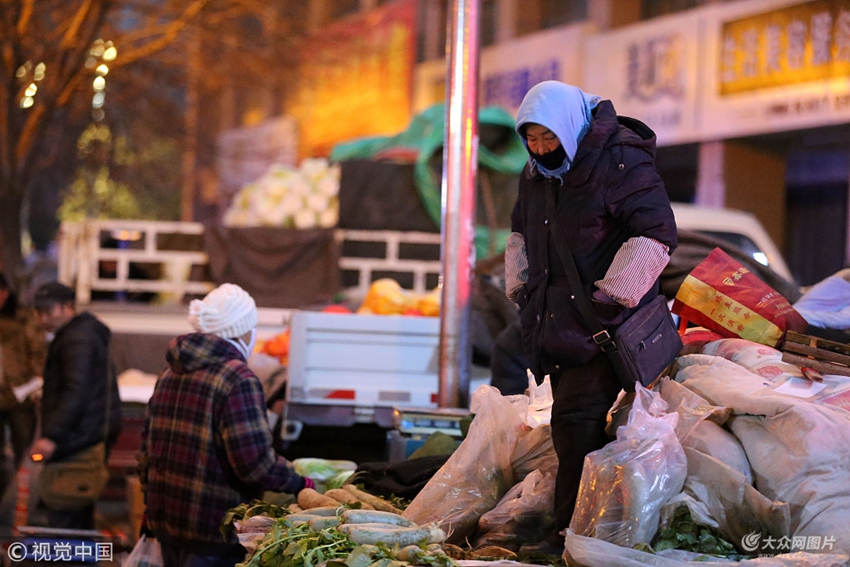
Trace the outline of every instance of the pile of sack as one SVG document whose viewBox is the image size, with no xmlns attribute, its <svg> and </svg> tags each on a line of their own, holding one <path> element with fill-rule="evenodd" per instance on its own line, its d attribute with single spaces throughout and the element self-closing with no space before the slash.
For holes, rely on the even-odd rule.
<svg viewBox="0 0 850 567">
<path fill-rule="evenodd" d="M 684 349 L 668 374 L 647 389 L 636 383 L 635 396 L 622 396 L 611 413 L 615 440 L 586 457 L 577 506 L 566 536 L 564 558 L 569 565 L 591 565 L 595 567 L 713 565 L 840 566 L 850 562 L 850 376 L 824 375 L 821 381 L 810 380 L 799 366 L 785 362 L 779 347 L 788 331 L 804 332 L 809 323 L 781 296 L 719 253 L 710 255 L 704 270 L 693 270 L 673 311 L 703 326 L 683 334 Z M 412 502 L 404 514 L 418 523 L 437 522 L 452 542 L 500 546 L 515 550 L 523 543 L 541 540 L 553 526 L 555 458 L 548 427 L 528 418 L 530 406 L 544 407 L 531 381 L 530 396 L 500 396 L 495 389 L 484 385 L 474 392 L 471 409 L 475 416 L 467 438 Z"/>
</svg>

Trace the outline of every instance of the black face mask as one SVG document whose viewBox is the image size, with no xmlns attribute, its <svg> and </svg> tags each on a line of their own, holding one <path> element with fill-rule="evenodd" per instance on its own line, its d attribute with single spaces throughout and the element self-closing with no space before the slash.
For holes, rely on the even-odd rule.
<svg viewBox="0 0 850 567">
<path fill-rule="evenodd" d="M 541 166 L 547 170 L 552 171 L 556 170 L 562 166 L 567 156 L 566 152 L 562 144 L 557 147 L 557 148 L 543 155 L 536 154 L 529 149 L 528 151 L 531 157 Z"/>
</svg>

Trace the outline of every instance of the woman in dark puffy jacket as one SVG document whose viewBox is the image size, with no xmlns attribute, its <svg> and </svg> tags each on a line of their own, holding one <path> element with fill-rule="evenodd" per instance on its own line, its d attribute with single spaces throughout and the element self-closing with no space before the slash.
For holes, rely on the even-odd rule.
<svg viewBox="0 0 850 567">
<path fill-rule="evenodd" d="M 576 500 L 585 455 L 604 446 L 606 415 L 622 387 L 610 363 L 593 339 L 576 306 L 558 248 L 565 243 L 572 254 L 582 282 L 604 328 L 613 329 L 661 292 L 658 278 L 677 242 L 675 222 L 667 194 L 655 167 L 655 134 L 641 121 L 617 116 L 612 103 L 558 81 L 546 81 L 531 88 L 519 108 L 516 127 L 530 155 L 520 179 L 518 197 L 512 215 L 512 233 L 506 246 L 506 294 L 520 306 L 523 346 L 531 360 L 532 370 L 538 380 L 549 374 L 553 386 L 552 435 L 559 462 L 555 499 L 556 525 L 558 533 L 569 526 Z M 562 553 L 564 536 L 554 533 L 548 540 L 525 551 Z M 554 207 L 547 206 L 547 191 Z M 558 224 L 557 236 L 550 228 Z"/>
</svg>

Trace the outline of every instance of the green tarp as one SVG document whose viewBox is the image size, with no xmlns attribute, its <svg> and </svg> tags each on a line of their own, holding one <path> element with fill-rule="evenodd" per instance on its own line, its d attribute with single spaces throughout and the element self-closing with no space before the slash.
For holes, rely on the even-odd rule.
<svg viewBox="0 0 850 567">
<path fill-rule="evenodd" d="M 329 159 L 335 162 L 357 159 L 372 159 L 379 155 L 398 150 L 415 155 L 415 184 L 427 212 L 439 227 L 441 220 L 441 181 L 431 165 L 434 157 L 442 153 L 445 125 L 445 106 L 441 104 L 432 106 L 413 118 L 408 129 L 394 136 L 362 138 L 339 144 L 333 148 Z M 497 107 L 486 107 L 479 110 L 479 143 L 478 154 L 479 170 L 484 169 L 506 174 L 520 174 L 529 156 L 514 129 L 514 118 L 504 109 Z M 494 238 L 497 251 L 503 251 L 510 228 L 499 228 L 494 235 L 490 227 L 478 225 L 476 229 L 476 254 L 479 259 L 487 256 L 490 249 L 490 240 Z"/>
</svg>

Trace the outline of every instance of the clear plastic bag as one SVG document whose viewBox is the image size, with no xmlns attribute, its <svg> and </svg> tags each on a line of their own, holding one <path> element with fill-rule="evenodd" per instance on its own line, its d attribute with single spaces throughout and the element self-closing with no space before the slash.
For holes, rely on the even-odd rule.
<svg viewBox="0 0 850 567">
<path fill-rule="evenodd" d="M 532 373 L 528 370 L 528 408 L 525 422 L 528 427 L 532 428 L 542 425 L 549 425 L 551 418 L 551 412 L 553 401 L 553 396 L 550 379 L 548 375 L 545 376 L 541 384 L 538 385 Z"/>
<path fill-rule="evenodd" d="M 815 554 L 798 552 L 759 557 L 737 561 L 732 561 L 722 558 L 678 550 L 668 550 L 655 554 L 614 545 L 597 539 L 579 536 L 567 530 L 565 545 L 566 549 L 564 556 L 566 564 L 570 566 L 618 567 L 842 567 L 846 566 L 848 557 L 842 554 L 822 553 Z"/>
<path fill-rule="evenodd" d="M 626 547 L 632 547 L 639 543 L 650 543 L 659 526 L 659 512 L 662 505 L 681 491 L 687 472 L 687 461 L 675 431 L 679 414 L 665 414 L 667 405 L 658 393 L 652 392 L 636 383 L 636 395 L 627 424 L 617 429 L 617 440 L 586 456 L 575 510 L 570 527 L 578 535 L 597 538 Z"/>
<path fill-rule="evenodd" d="M 154 538 L 149 538 L 143 534 L 138 541 L 130 554 L 122 564 L 122 567 L 163 567 L 164 563 L 159 542 Z"/>
<path fill-rule="evenodd" d="M 516 551 L 523 543 L 539 541 L 546 537 L 553 529 L 555 522 L 553 505 L 554 501 L 555 475 L 551 473 L 544 474 L 540 471 L 533 471 L 520 483 L 514 486 L 500 501 L 495 508 L 481 516 L 473 545 L 476 548 L 493 545 Z"/>
<path fill-rule="evenodd" d="M 512 467 L 512 457 L 518 439 L 529 431 L 524 422 L 529 398 L 523 395 L 504 396 L 495 388 L 483 384 L 472 395 L 471 410 L 475 415 L 466 438 L 445 464 L 429 481 L 404 512 L 404 516 L 420 525 L 435 522 L 446 532 L 450 543 L 462 543 L 475 530 L 480 516 L 491 510 L 515 483 Z"/>
<path fill-rule="evenodd" d="M 511 465 L 515 482 L 520 482 L 533 471 L 538 470 L 544 473 L 550 472 L 556 474 L 558 466 L 558 461 L 553 444 L 550 424 L 537 426 L 518 438 L 511 457 Z"/>
</svg>

